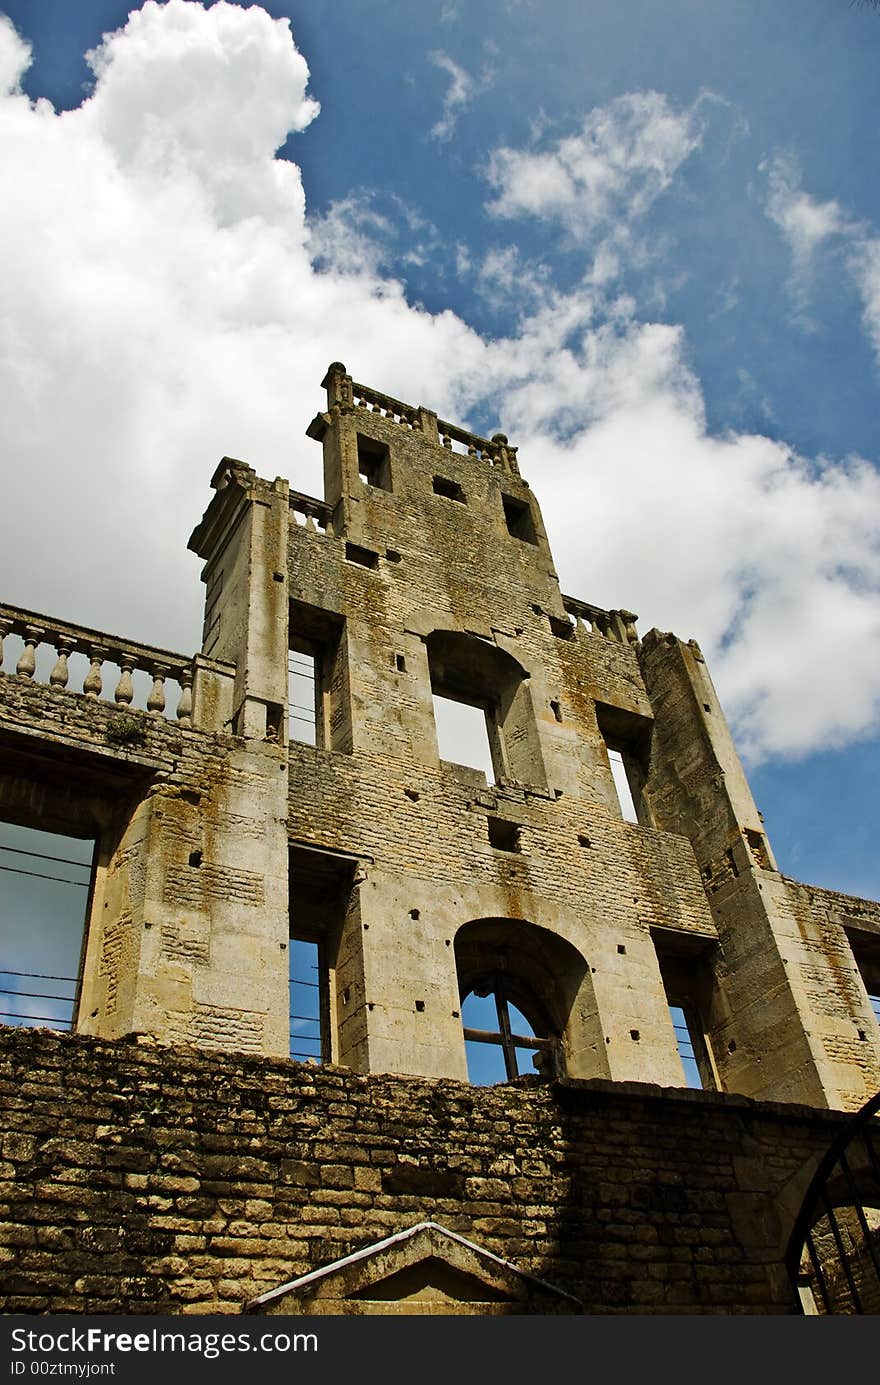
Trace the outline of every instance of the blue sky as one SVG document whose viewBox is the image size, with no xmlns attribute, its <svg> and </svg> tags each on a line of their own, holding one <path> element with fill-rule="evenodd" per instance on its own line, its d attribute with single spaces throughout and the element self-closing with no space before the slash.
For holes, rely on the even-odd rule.
<svg viewBox="0 0 880 1385">
<path fill-rule="evenodd" d="M 303 430 L 322 401 L 318 384 L 328 361 L 342 358 L 356 378 L 482 430 L 508 432 L 542 506 L 565 591 L 702 643 L 782 868 L 803 879 L 863 894 L 880 894 L 874 823 L 880 763 L 880 487 L 876 397 L 880 367 L 880 186 L 876 107 L 880 13 L 838 0 L 577 0 L 437 0 L 303 0 L 302 5 L 148 4 L 133 13 L 115 0 L 0 0 L 0 140 L 10 189 L 0 220 L 5 279 L 0 356 L 8 501 L 0 570 L 5 600 L 187 652 L 199 643 L 201 584 L 185 540 L 208 500 L 207 480 L 224 452 L 318 494 L 320 461 Z"/>
</svg>

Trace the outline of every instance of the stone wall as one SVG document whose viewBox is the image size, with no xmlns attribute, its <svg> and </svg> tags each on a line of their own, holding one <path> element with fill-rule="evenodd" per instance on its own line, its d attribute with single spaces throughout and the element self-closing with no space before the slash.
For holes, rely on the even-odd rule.
<svg viewBox="0 0 880 1385">
<path fill-rule="evenodd" d="M 339 1068 L 164 1047 L 147 1040 L 114 1042 L 42 1031 L 0 1030 L 0 1091 L 4 1111 L 0 1174 L 1 1311 L 27 1313 L 238 1313 L 252 1297 L 428 1217 L 582 1300 L 585 1313 L 788 1313 L 793 1305 L 781 1263 L 788 1234 L 815 1165 L 844 1120 L 842 1114 L 723 1095 L 598 1080 L 549 1084 L 530 1078 L 496 1088 L 474 1088 L 462 1082 L 358 1074 Z"/>
</svg>

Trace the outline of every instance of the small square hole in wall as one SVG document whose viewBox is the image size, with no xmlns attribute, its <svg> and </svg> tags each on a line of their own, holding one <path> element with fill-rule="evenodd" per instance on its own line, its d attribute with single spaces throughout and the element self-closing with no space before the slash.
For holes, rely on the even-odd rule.
<svg viewBox="0 0 880 1385">
<path fill-rule="evenodd" d="M 549 703 L 557 723 L 561 723 L 563 719 L 562 714 L 561 705 L 559 701 L 554 699 Z"/>
<path fill-rule="evenodd" d="M 392 490 L 390 470 L 389 451 L 388 446 L 358 433 L 357 438 L 358 468 L 359 474 L 364 483 L 372 487 L 388 491 Z"/>
<path fill-rule="evenodd" d="M 763 834 L 752 829 L 745 829 L 744 834 L 756 865 L 760 868 L 765 870 L 771 868 L 767 844 Z"/>
<path fill-rule="evenodd" d="M 508 531 L 513 537 L 536 546 L 538 541 L 530 506 L 525 502 L 508 495 L 502 493 L 502 502 Z"/>
<path fill-rule="evenodd" d="M 489 817 L 487 821 L 487 828 L 490 845 L 496 849 L 513 853 L 521 851 L 520 840 L 520 828 L 518 824 L 497 818 Z"/>
<path fill-rule="evenodd" d="M 567 618 L 564 619 L 550 615 L 547 618 L 552 632 L 557 638 L 564 639 L 570 639 L 574 636 L 575 630 L 575 625 L 573 621 Z"/>
<path fill-rule="evenodd" d="M 406 670 L 405 656 L 398 654 L 395 658 L 396 668 L 398 672 L 405 672 Z"/>
<path fill-rule="evenodd" d="M 345 554 L 346 560 L 368 568 L 378 569 L 378 554 L 353 543 L 345 543 Z"/>
<path fill-rule="evenodd" d="M 466 503 L 465 493 L 458 483 L 448 478 L 434 475 L 433 480 L 433 490 L 435 494 L 462 503 Z"/>
<path fill-rule="evenodd" d="M 586 849 L 591 848 L 592 845 L 591 840 L 586 834 L 578 834 L 578 842 L 581 847 Z"/>
</svg>

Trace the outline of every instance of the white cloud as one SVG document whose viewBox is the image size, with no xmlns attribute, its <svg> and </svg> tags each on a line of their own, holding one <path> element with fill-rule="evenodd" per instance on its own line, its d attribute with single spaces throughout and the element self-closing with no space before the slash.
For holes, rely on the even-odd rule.
<svg viewBox="0 0 880 1385">
<path fill-rule="evenodd" d="M 875 354 L 880 362 L 880 237 L 866 235 L 855 240 L 848 258 L 848 266 L 862 297 L 863 309 L 863 324 L 872 343 Z"/>
<path fill-rule="evenodd" d="M 850 231 L 851 224 L 836 200 L 822 201 L 803 191 L 800 185 L 800 172 L 796 161 L 789 155 L 779 153 L 759 166 L 767 178 L 766 213 L 782 233 L 792 255 L 792 270 L 789 286 L 796 304 L 802 315 L 802 325 L 813 326 L 805 312 L 809 297 L 810 281 L 817 252 L 829 241 Z"/>
<path fill-rule="evenodd" d="M 504 146 L 493 153 L 488 168 L 489 181 L 498 192 L 490 208 L 498 217 L 529 215 L 561 223 L 575 239 L 582 240 L 612 222 L 633 220 L 642 215 L 671 182 L 679 167 L 701 144 L 700 100 L 684 111 L 675 112 L 663 94 L 649 91 L 625 94 L 587 114 L 579 133 L 558 141 L 549 149 L 514 149 Z"/>
<path fill-rule="evenodd" d="M 20 94 L 22 78 L 32 63 L 32 52 L 30 46 L 18 34 L 9 18 L 0 12 L 0 95 Z"/>
<path fill-rule="evenodd" d="M 209 497 L 206 482 L 224 452 L 245 458 L 264 476 L 287 475 L 296 489 L 320 493 L 320 449 L 302 433 L 321 400 L 317 384 L 329 360 L 343 359 L 356 377 L 456 420 L 489 406 L 515 443 L 544 508 L 564 588 L 591 601 L 640 610 L 643 630 L 653 623 L 701 640 L 730 711 L 741 715 L 753 754 L 807 750 L 873 726 L 880 684 L 877 539 L 867 520 L 877 509 L 877 473 L 863 464 L 808 463 L 767 438 L 707 436 L 700 387 L 688 367 L 684 332 L 674 325 L 639 321 L 631 300 L 607 297 L 608 276 L 595 275 L 562 294 L 544 273 L 500 255 L 482 271 L 499 289 L 530 273 L 528 312 L 512 337 L 485 342 L 459 316 L 413 308 L 370 244 L 377 226 L 356 202 L 309 230 L 298 168 L 274 156 L 287 128 L 303 130 L 316 111 L 306 92 L 307 70 L 284 21 L 221 3 L 208 10 L 173 0 L 141 10 L 94 55 L 95 90 L 79 109 L 61 114 L 16 94 L 0 101 L 0 144 L 10 197 L 0 211 L 5 310 L 0 335 L 4 477 L 3 595 L 22 606 L 182 651 L 196 647 L 200 626 L 199 565 L 184 546 Z M 614 175 L 602 182 L 606 218 L 633 192 L 643 201 L 665 184 L 698 137 L 692 113 L 664 118 L 664 102 L 648 94 L 593 113 L 588 124 Z M 7 24 L 0 24 L 0 69 L 13 89 L 28 52 Z M 580 197 L 588 181 L 573 157 L 569 174 Z"/>
<path fill-rule="evenodd" d="M 842 253 L 841 258 L 862 299 L 863 327 L 880 361 L 880 239 L 865 222 L 846 211 L 836 200 L 820 201 L 802 189 L 800 172 L 796 162 L 788 155 L 778 154 L 760 166 L 767 173 L 768 191 L 765 206 L 768 215 L 781 231 L 792 254 L 792 271 L 789 285 L 805 325 L 813 326 L 806 314 L 811 277 L 819 251 L 833 241 Z"/>
<path fill-rule="evenodd" d="M 476 89 L 475 81 L 467 72 L 448 55 L 440 50 L 431 54 L 431 60 L 435 66 L 446 72 L 450 80 L 444 97 L 441 117 L 431 128 L 430 135 L 435 139 L 442 142 L 450 138 L 453 132 L 459 116 L 472 100 Z"/>
</svg>

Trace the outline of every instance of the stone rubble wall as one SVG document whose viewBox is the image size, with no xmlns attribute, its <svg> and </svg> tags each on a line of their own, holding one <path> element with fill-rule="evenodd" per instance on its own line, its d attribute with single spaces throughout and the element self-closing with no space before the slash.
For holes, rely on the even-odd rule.
<svg viewBox="0 0 880 1385">
<path fill-rule="evenodd" d="M 712 1094 L 604 1081 L 547 1083 L 531 1078 L 495 1088 L 474 1088 L 464 1083 L 357 1074 L 338 1068 L 164 1047 L 144 1040 L 115 1043 L 46 1031 L 0 1030 L 0 1099 L 3 1107 L 0 1176 L 1 1310 L 8 1313 L 238 1313 L 253 1296 L 428 1218 L 580 1298 L 587 1313 L 789 1313 L 793 1303 L 782 1267 L 785 1243 L 815 1165 L 845 1119 L 841 1114 Z"/>
</svg>

